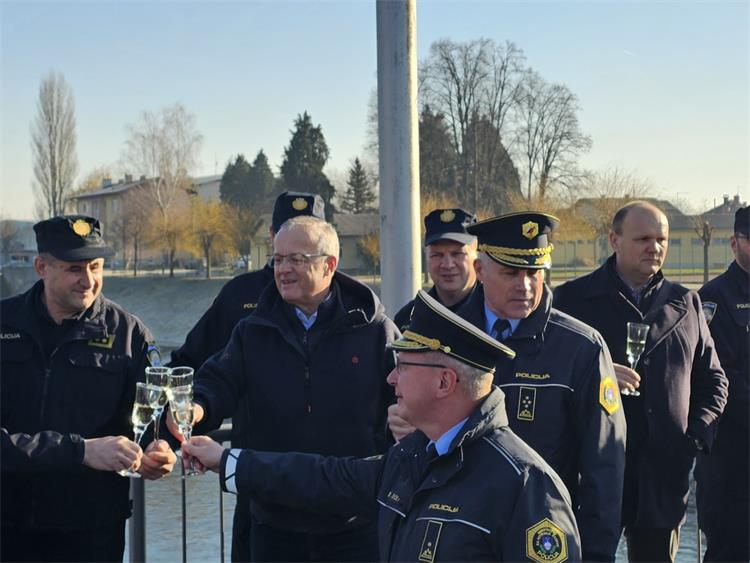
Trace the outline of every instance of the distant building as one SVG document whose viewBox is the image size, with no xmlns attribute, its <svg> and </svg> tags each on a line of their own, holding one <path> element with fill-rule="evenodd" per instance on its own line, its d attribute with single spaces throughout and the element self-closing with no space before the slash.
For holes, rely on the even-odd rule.
<svg viewBox="0 0 750 563">
<path fill-rule="evenodd" d="M 365 257 L 358 246 L 360 241 L 365 237 L 371 234 L 378 235 L 380 222 L 379 213 L 351 214 L 337 214 L 333 216 L 332 222 L 336 228 L 340 243 L 340 268 L 348 274 L 370 274 L 371 270 Z"/>
<path fill-rule="evenodd" d="M 665 269 L 676 269 L 702 271 L 704 259 L 703 250 L 703 241 L 697 231 L 705 220 L 713 230 L 708 259 L 710 268 L 722 269 L 734 258 L 728 241 L 732 234 L 734 215 L 737 208 L 744 205 L 737 194 L 732 200 L 726 195 L 722 204 L 697 215 L 685 214 L 667 200 L 652 198 L 642 198 L 663 210 L 669 220 L 670 230 L 669 249 Z M 567 229 L 563 223 L 556 239 L 553 260 L 556 265 L 589 269 L 602 263 L 611 253 L 608 241 L 608 231 L 595 235 L 592 227 L 586 225 Z M 609 223 L 614 210 L 631 200 L 623 198 L 609 199 L 604 206 L 599 198 L 581 198 L 572 207 L 571 214 L 582 219 L 590 225 Z"/>
<path fill-rule="evenodd" d="M 220 183 L 223 175 L 210 175 L 210 176 L 193 177 L 193 184 L 192 188 L 197 195 L 205 201 L 220 201 Z"/>
</svg>

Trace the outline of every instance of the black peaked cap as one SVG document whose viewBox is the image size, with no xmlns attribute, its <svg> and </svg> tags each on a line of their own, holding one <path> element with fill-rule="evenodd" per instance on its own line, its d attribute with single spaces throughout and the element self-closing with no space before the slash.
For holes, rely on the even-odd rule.
<svg viewBox="0 0 750 563">
<path fill-rule="evenodd" d="M 740 234 L 747 236 L 749 235 L 750 207 L 745 206 L 738 209 L 735 214 L 734 227 L 734 232 Z"/>
<path fill-rule="evenodd" d="M 286 191 L 279 195 L 275 201 L 272 218 L 272 228 L 276 234 L 284 222 L 291 218 L 298 216 L 313 216 L 325 220 L 325 203 L 320 195 L 311 193 Z"/>
<path fill-rule="evenodd" d="M 559 225 L 559 220 L 552 215 L 530 211 L 502 215 L 468 226 L 466 231 L 478 237 L 478 250 L 485 253 L 498 263 L 511 267 L 527 269 L 542 269 L 551 267 L 551 252 L 554 247 L 548 236 Z"/>
<path fill-rule="evenodd" d="M 105 242 L 102 237 L 102 226 L 98 219 L 82 215 L 69 215 L 67 216 L 58 216 L 38 222 L 33 227 L 36 234 L 37 248 L 39 253 L 48 253 L 60 260 L 71 262 L 111 257 L 115 253 Z"/>
<path fill-rule="evenodd" d="M 474 235 L 468 234 L 466 227 L 477 222 L 476 216 L 460 208 L 446 208 L 444 209 L 436 209 L 427 214 L 424 219 L 425 231 L 425 237 L 424 246 L 427 246 L 439 240 L 446 239 L 466 244 L 472 243 L 475 239 Z"/>
<path fill-rule="evenodd" d="M 515 357 L 514 351 L 491 337 L 432 298 L 425 291 L 421 290 L 417 293 L 409 326 L 400 339 L 388 344 L 388 348 L 396 351 L 417 352 L 439 351 L 456 359 L 467 365 L 484 370 L 489 373 L 495 371 L 495 366 L 502 357 Z"/>
</svg>

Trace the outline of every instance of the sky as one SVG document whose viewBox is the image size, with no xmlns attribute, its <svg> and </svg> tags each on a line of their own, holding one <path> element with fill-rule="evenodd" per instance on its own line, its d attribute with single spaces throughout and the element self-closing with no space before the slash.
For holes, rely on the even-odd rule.
<svg viewBox="0 0 750 563">
<path fill-rule="evenodd" d="M 79 179 L 96 167 L 108 165 L 120 174 L 133 171 L 118 169 L 128 125 L 136 123 L 141 113 L 180 103 L 196 117 L 196 127 L 204 137 L 197 175 L 220 174 L 229 160 L 241 152 L 251 161 L 262 147 L 277 172 L 297 114 L 307 111 L 321 125 L 332 156 L 326 171 L 334 178 L 342 178 L 354 158 L 365 154 L 368 101 L 377 84 L 375 1 L 157 1 L 147 2 L 104 0 L 81 2 L 20 0 L 0 0 L 0 217 L 33 219 L 31 129 L 40 81 L 52 70 L 61 72 L 72 89 L 76 106 Z M 525 52 L 527 63 L 549 81 L 564 84 L 579 97 L 581 128 L 593 138 L 593 148 L 580 162 L 585 168 L 596 171 L 617 165 L 652 183 L 662 197 L 678 200 L 700 210 L 720 202 L 724 193 L 750 199 L 750 98 L 748 89 L 750 41 L 750 2 L 491 1 L 417 0 L 418 59 L 425 59 L 433 42 L 444 37 L 460 43 L 483 37 L 499 42 L 512 41 Z"/>
</svg>

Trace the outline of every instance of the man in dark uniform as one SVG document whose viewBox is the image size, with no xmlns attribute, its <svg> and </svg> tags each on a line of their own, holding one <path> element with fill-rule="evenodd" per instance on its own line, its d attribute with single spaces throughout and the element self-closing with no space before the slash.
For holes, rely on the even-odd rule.
<svg viewBox="0 0 750 563">
<path fill-rule="evenodd" d="M 630 561 L 674 561 L 679 543 L 679 529 L 685 517 L 689 486 L 689 474 L 697 451 L 710 451 L 713 440 L 712 427 L 723 410 L 727 394 L 727 380 L 722 370 L 696 293 L 665 279 L 661 271 L 667 252 L 669 228 L 667 218 L 658 208 L 647 202 L 632 202 L 620 209 L 614 216 L 609 238 L 614 254 L 604 265 L 590 274 L 556 288 L 554 299 L 555 306 L 599 330 L 611 351 L 620 389 L 640 387 L 640 396 L 625 397 L 623 404 L 627 420 L 627 455 L 622 518 Z M 626 342 L 628 321 L 647 324 L 650 328 L 636 371 L 627 367 Z"/>
<path fill-rule="evenodd" d="M 151 335 L 138 319 L 101 295 L 105 257 L 111 256 L 112 250 L 102 241 L 100 221 L 87 216 L 62 216 L 39 222 L 34 226 L 39 253 L 33 265 L 41 279 L 27 293 L 0 301 L 1 332 L 0 337 L 0 393 L 2 428 L 2 476 L 0 480 L 2 513 L 1 560 L 6 561 L 122 561 L 125 521 L 130 514 L 129 481 L 113 472 L 135 466 L 144 478 L 156 479 L 171 471 L 176 458 L 165 441 L 150 444 L 145 453 L 125 436 L 132 436 L 131 413 L 137 380 L 143 381 Z"/>
<path fill-rule="evenodd" d="M 249 422 L 245 439 L 251 447 L 274 451 L 301 451 L 335 455 L 368 456 L 386 450 L 386 411 L 394 396 L 384 378 L 393 365 L 393 354 L 386 354 L 386 345 L 399 334 L 375 294 L 365 285 L 337 271 L 339 251 L 338 236 L 331 225 L 316 217 L 295 217 L 285 222 L 275 237 L 273 258 L 275 282 L 264 289 L 254 313 L 238 323 L 225 350 L 206 361 L 198 373 L 194 385 L 196 433 L 218 428 L 224 417 L 242 407 Z M 251 551 L 253 561 L 370 561 L 378 558 L 375 525 L 360 518 L 321 518 L 318 514 L 287 510 L 277 504 L 252 500 Z"/>
<path fill-rule="evenodd" d="M 513 352 L 420 291 L 415 301 L 411 323 L 402 338 L 389 346 L 398 352 L 398 362 L 387 378 L 404 410 L 419 429 L 388 450 L 387 454 L 364 459 L 338 458 L 296 453 L 281 454 L 248 450 L 227 450 L 205 437 L 194 438 L 184 449 L 207 467 L 219 472 L 224 491 L 241 491 L 291 507 L 311 507 L 325 514 L 366 515 L 377 517 L 381 561 L 522 561 L 547 562 L 580 561 L 580 544 L 569 496 L 557 474 L 508 427 L 503 391 L 491 385 L 494 365 Z"/>
<path fill-rule="evenodd" d="M 425 254 L 428 271 L 434 285 L 429 291 L 429 295 L 455 313 L 470 297 L 476 286 L 476 274 L 474 268 L 474 262 L 477 256 L 477 238 L 466 233 L 466 226 L 477 222 L 476 216 L 459 208 L 435 209 L 425 216 Z M 414 430 L 413 426 L 406 422 L 400 414 L 398 404 L 392 404 L 388 411 L 388 424 L 395 439 L 399 440 Z M 394 321 L 400 331 L 408 327 L 414 303 L 413 299 L 395 314 Z"/>
<path fill-rule="evenodd" d="M 427 268 L 434 285 L 429 291 L 429 295 L 454 312 L 467 301 L 476 284 L 476 275 L 474 269 L 474 263 L 477 253 L 476 237 L 467 233 L 466 226 L 476 223 L 476 216 L 459 208 L 435 209 L 424 217 L 425 233 L 424 245 Z M 414 302 L 413 299 L 396 313 L 394 320 L 399 330 L 403 330 L 408 326 Z"/>
<path fill-rule="evenodd" d="M 459 314 L 494 337 L 503 341 L 517 353 L 515 359 L 504 359 L 497 367 L 495 382 L 505 393 L 510 427 L 558 473 L 570 492 L 582 542 L 583 558 L 588 561 L 613 561 L 620 533 L 620 512 L 625 454 L 625 423 L 610 355 L 600 335 L 588 326 L 552 308 L 551 291 L 544 282 L 544 270 L 551 266 L 549 233 L 559 224 L 555 217 L 543 213 L 521 212 L 490 219 L 468 227 L 466 231 L 478 237 L 479 257 L 475 265 L 480 286 Z"/>
<path fill-rule="evenodd" d="M 273 283 L 273 266 L 267 263 L 262 269 L 236 276 L 223 287 L 212 304 L 188 334 L 184 344 L 172 352 L 170 366 L 190 366 L 197 371 L 209 357 L 224 349 L 229 340 L 232 330 L 240 320 L 253 312 L 265 287 Z M 325 219 L 324 203 L 320 195 L 298 192 L 284 192 L 278 196 L 275 202 L 269 231 L 272 239 L 284 222 L 292 217 L 309 215 Z M 231 557 L 232 562 L 250 562 L 250 499 L 239 494 L 236 503 L 233 525 Z M 233 414 L 231 442 L 234 447 L 245 447 L 249 421 L 243 417 L 245 410 L 241 409 Z"/>
<path fill-rule="evenodd" d="M 710 454 L 698 457 L 696 467 L 698 514 L 699 523 L 707 538 L 705 561 L 727 562 L 750 561 L 750 524 L 749 520 L 750 506 L 749 482 L 750 478 L 750 432 L 749 428 L 750 412 L 750 363 L 748 359 L 750 344 L 750 244 L 749 206 L 736 210 L 731 247 L 735 257 L 727 271 L 705 285 L 699 290 L 705 315 L 723 368 L 729 381 L 729 395 Z"/>
</svg>

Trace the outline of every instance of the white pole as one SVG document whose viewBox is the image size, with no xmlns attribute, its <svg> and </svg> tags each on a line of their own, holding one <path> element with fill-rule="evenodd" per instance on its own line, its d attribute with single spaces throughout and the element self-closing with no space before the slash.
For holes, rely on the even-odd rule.
<svg viewBox="0 0 750 563">
<path fill-rule="evenodd" d="M 419 166 L 417 96 L 416 9 L 416 0 L 377 0 L 378 110 L 379 145 L 381 283 L 381 298 L 390 317 L 415 296 L 421 280 L 420 239 Z"/>
</svg>

